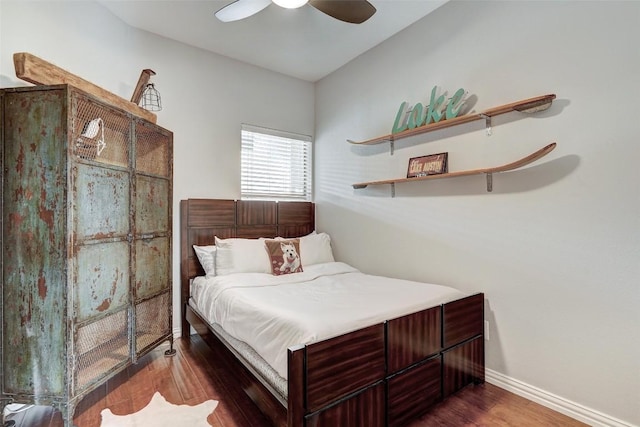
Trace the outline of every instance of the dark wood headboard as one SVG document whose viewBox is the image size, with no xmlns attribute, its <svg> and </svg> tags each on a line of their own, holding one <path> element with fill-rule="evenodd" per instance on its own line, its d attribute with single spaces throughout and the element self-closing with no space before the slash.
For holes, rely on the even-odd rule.
<svg viewBox="0 0 640 427">
<path fill-rule="evenodd" d="M 188 199 L 180 201 L 180 265 L 182 328 L 183 334 L 188 333 L 184 312 L 189 296 L 189 283 L 192 278 L 204 274 L 193 249 L 192 245 L 213 245 L 215 236 L 226 238 L 295 237 L 308 234 L 315 229 L 315 205 L 311 202 L 242 201 L 215 199 Z"/>
</svg>

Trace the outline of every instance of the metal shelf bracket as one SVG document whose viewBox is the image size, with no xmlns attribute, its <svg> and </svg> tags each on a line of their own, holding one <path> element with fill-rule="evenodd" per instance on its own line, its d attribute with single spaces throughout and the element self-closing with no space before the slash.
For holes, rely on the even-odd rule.
<svg viewBox="0 0 640 427">
<path fill-rule="evenodd" d="M 493 174 L 491 173 L 487 173 L 486 176 L 487 188 L 487 192 L 492 192 L 493 188 Z"/>
<path fill-rule="evenodd" d="M 491 116 L 486 115 L 484 114 L 480 114 L 480 118 L 481 117 L 485 119 L 485 124 L 486 134 L 487 136 L 491 136 L 492 134 L 492 127 Z"/>
</svg>

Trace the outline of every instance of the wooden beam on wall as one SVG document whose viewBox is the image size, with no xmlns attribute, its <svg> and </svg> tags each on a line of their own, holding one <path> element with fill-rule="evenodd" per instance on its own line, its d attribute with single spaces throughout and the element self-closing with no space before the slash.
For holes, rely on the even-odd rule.
<svg viewBox="0 0 640 427">
<path fill-rule="evenodd" d="M 155 114 L 142 108 L 135 104 L 59 67 L 33 55 L 25 52 L 20 52 L 13 55 L 15 71 L 17 77 L 25 81 L 38 85 L 70 84 L 98 98 L 103 101 L 137 116 L 156 124 L 157 118 Z"/>
<path fill-rule="evenodd" d="M 150 79 L 150 77 L 156 74 L 153 70 L 148 69 L 144 69 L 141 73 L 137 84 L 134 90 L 131 100 L 134 104 L 138 105 L 142 97 L 144 90 Z"/>
</svg>

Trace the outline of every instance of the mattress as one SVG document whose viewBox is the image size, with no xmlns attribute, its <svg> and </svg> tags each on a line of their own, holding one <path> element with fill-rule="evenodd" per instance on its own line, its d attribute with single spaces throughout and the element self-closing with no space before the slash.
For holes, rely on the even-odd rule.
<svg viewBox="0 0 640 427">
<path fill-rule="evenodd" d="M 262 273 L 239 273 L 220 276 L 194 278 L 192 285 L 192 302 L 209 323 L 219 325 L 231 337 L 247 344 L 283 378 L 287 379 L 287 348 L 294 345 L 311 343 L 334 337 L 411 313 L 467 296 L 461 292 L 450 287 L 365 274 L 344 263 L 333 262 L 304 267 L 304 272 L 279 276 Z"/>
</svg>

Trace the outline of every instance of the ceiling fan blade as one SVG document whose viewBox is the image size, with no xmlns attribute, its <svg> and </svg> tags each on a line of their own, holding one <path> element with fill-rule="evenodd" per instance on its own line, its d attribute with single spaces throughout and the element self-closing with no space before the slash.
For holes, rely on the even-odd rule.
<svg viewBox="0 0 640 427">
<path fill-rule="evenodd" d="M 271 0 L 237 0 L 220 9 L 215 14 L 216 18 L 223 22 L 230 22 L 240 20 L 251 16 L 259 12 L 271 4 Z"/>
<path fill-rule="evenodd" d="M 369 19 L 376 12 L 376 8 L 366 0 L 310 0 L 309 4 L 322 12 L 342 21 L 350 23 L 359 24 Z"/>
</svg>

